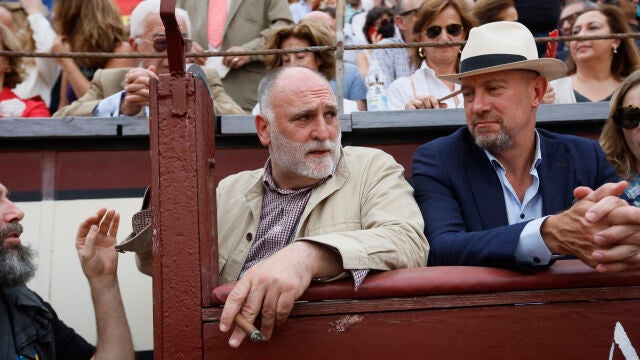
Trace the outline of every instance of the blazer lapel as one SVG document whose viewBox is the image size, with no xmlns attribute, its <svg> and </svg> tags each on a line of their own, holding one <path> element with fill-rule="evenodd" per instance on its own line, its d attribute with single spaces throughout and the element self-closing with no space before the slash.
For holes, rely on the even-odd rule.
<svg viewBox="0 0 640 360">
<path fill-rule="evenodd" d="M 230 5 L 231 7 L 228 12 L 226 17 L 224 30 L 226 34 L 226 32 L 231 21 L 235 15 L 244 0 L 232 0 Z"/>
<path fill-rule="evenodd" d="M 463 172 L 467 176 L 468 187 L 471 191 L 480 220 L 483 228 L 487 229 L 506 225 L 508 221 L 505 203 L 501 184 L 496 172 L 486 156 L 483 150 L 475 144 L 470 134 L 467 133 L 467 144 L 470 148 L 465 160 L 467 170 Z M 492 211 L 485 211 L 488 207 Z"/>
<path fill-rule="evenodd" d="M 538 170 L 540 178 L 540 186 L 542 195 L 543 207 L 543 215 L 550 215 L 566 209 L 572 205 L 573 199 L 573 191 L 575 186 L 574 171 L 574 165 L 570 158 L 562 146 L 558 141 L 547 138 L 539 129 L 537 134 L 540 134 L 542 161 Z"/>
<path fill-rule="evenodd" d="M 322 184 L 313 190 L 308 202 L 299 220 L 296 231 L 296 238 L 304 235 L 300 233 L 302 226 L 311 212 L 319 203 L 344 186 L 350 175 L 349 169 L 347 167 L 344 153 L 341 149 L 342 154 L 337 167 L 333 175 Z"/>
</svg>

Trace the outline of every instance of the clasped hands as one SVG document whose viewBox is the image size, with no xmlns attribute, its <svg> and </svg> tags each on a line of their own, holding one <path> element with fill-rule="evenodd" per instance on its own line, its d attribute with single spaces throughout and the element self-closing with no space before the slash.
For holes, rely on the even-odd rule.
<svg viewBox="0 0 640 360">
<path fill-rule="evenodd" d="M 640 267 L 640 209 L 630 205 L 618 196 L 624 192 L 628 184 L 625 180 L 617 183 L 608 183 L 595 190 L 585 187 L 579 187 L 574 190 L 574 196 L 578 200 L 572 207 L 565 211 L 547 218 L 541 228 L 541 233 L 545 242 L 553 254 L 560 254 L 573 255 L 600 272 L 615 272 Z"/>
</svg>

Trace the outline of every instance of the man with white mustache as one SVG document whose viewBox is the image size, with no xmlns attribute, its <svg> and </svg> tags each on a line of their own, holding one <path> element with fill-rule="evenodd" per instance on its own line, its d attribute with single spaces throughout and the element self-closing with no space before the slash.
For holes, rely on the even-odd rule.
<svg viewBox="0 0 640 360">
<path fill-rule="evenodd" d="M 235 317 L 239 312 L 252 323 L 261 315 L 261 330 L 266 341 L 270 338 L 275 325 L 285 323 L 294 303 L 313 281 L 327 281 L 352 276 L 356 290 L 369 272 L 400 268 L 424 266 L 429 247 L 423 233 L 423 222 L 410 186 L 405 180 L 403 168 L 389 155 L 378 149 L 342 146 L 336 99 L 327 80 L 320 74 L 303 67 L 282 67 L 266 75 L 257 90 L 262 112 L 254 117 L 257 133 L 262 144 L 269 147 L 270 157 L 262 169 L 242 172 L 228 177 L 220 182 L 217 189 L 220 283 L 238 281 L 227 300 L 221 317 L 220 328 L 223 332 L 230 331 Z M 144 229 L 125 243 L 126 250 L 136 251 L 141 271 L 151 273 L 151 232 Z M 230 346 L 239 347 L 246 334 L 237 327 L 229 339 Z"/>
<path fill-rule="evenodd" d="M 97 325 L 98 343 L 97 347 L 92 346 L 59 319 L 50 305 L 24 285 L 34 275 L 36 267 L 32 260 L 34 253 L 30 248 L 21 243 L 22 226 L 20 222 L 25 214 L 8 197 L 8 192 L 4 185 L 0 184 L 0 359 L 41 359 L 45 360 L 60 359 L 133 359 L 134 355 L 130 332 L 120 294 L 117 277 L 117 253 L 114 246 L 120 216 L 113 210 L 100 209 L 97 213 L 81 223 L 77 234 L 76 247 L 83 271 L 88 279 L 94 304 Z"/>
<path fill-rule="evenodd" d="M 396 268 L 424 266 L 429 247 L 421 231 L 423 225 L 410 187 L 403 177 L 403 168 L 382 151 L 368 148 L 342 147 L 337 102 L 329 84 L 323 76 L 309 69 L 297 67 L 283 67 L 266 76 L 259 86 L 258 95 L 262 113 L 254 118 L 261 144 L 269 147 L 270 158 L 263 169 L 236 174 L 222 181 L 218 188 L 220 259 L 222 282 L 239 280 L 226 302 L 220 325 L 221 331 L 230 331 L 235 315 L 241 312 L 251 323 L 261 314 L 261 329 L 266 338 L 270 338 L 275 324 L 283 324 L 295 302 L 313 280 L 330 280 L 352 275 L 356 289 L 370 270 L 387 270 Z M 229 341 L 230 346 L 239 346 L 246 334 L 237 327 Z"/>
</svg>

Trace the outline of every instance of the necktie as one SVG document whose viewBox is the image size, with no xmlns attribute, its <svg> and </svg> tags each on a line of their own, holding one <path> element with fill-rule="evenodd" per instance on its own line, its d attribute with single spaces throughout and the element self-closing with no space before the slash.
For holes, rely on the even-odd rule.
<svg viewBox="0 0 640 360">
<path fill-rule="evenodd" d="M 207 26 L 208 38 L 209 43 L 215 48 L 219 47 L 221 45 L 223 36 L 227 12 L 227 0 L 210 0 L 209 2 Z"/>
</svg>

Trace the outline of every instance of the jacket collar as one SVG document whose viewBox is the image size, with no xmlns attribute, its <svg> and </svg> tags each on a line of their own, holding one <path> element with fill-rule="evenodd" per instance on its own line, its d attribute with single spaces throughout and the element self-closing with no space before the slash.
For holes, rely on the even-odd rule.
<svg viewBox="0 0 640 360">
<path fill-rule="evenodd" d="M 573 164 L 562 143 L 557 140 L 550 138 L 545 130 L 537 129 L 540 140 L 540 148 L 542 160 L 538 168 L 543 207 L 542 214 L 552 214 L 559 209 L 566 209 L 571 205 L 574 180 Z M 468 170 L 465 174 L 478 209 L 486 208 L 482 204 L 494 204 L 491 212 L 479 211 L 484 228 L 491 228 L 501 226 L 507 223 L 507 215 L 502 187 L 495 170 L 483 150 L 477 146 L 469 131 L 465 129 L 466 142 L 470 149 L 467 153 L 466 165 Z M 475 176 L 471 174 L 480 174 L 480 176 Z"/>
</svg>

